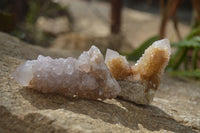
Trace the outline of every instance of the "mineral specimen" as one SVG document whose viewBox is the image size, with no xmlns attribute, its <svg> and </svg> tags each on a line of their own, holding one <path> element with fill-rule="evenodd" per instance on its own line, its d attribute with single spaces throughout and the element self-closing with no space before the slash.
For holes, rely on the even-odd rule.
<svg viewBox="0 0 200 133">
<path fill-rule="evenodd" d="M 137 62 L 134 66 L 130 66 L 125 57 L 120 55 L 115 51 L 108 49 L 106 55 L 105 61 L 110 71 L 115 78 L 117 80 L 121 87 L 121 91 L 119 95 L 121 98 L 132 101 L 139 104 L 148 104 L 153 100 L 154 94 L 158 87 L 160 83 L 162 75 L 166 66 L 168 63 L 170 56 L 170 45 L 168 40 L 167 39 L 163 39 L 155 42 L 148 48 L 146 49 L 144 54 L 143 55 Z"/>
<path fill-rule="evenodd" d="M 38 56 L 37 60 L 27 61 L 16 69 L 17 70 L 13 73 L 13 77 L 23 86 L 34 89 L 40 91 L 44 93 L 56 93 L 63 94 L 70 97 L 78 96 L 78 97 L 90 99 L 96 99 L 100 98 L 102 99 L 111 98 L 115 98 L 119 94 L 120 90 L 120 86 L 111 74 L 109 70 L 104 62 L 103 56 L 97 47 L 92 46 L 88 52 L 84 52 L 80 55 L 78 59 L 70 57 L 66 59 L 61 58 L 57 59 L 53 59 L 50 57 L 45 57 L 41 55 Z"/>
<path fill-rule="evenodd" d="M 149 104 L 153 100 L 154 94 L 158 87 L 160 83 L 161 77 L 167 64 L 169 60 L 170 54 L 170 45 L 168 39 L 164 39 L 159 41 L 154 42 L 150 47 L 146 49 L 144 54 L 137 62 L 133 67 L 128 62 L 125 57 L 120 55 L 115 51 L 108 49 L 106 54 L 105 63 L 104 62 L 103 56 L 97 47 L 93 46 L 90 49 L 90 50 L 81 54 L 78 59 L 70 57 L 66 59 L 61 58 L 57 59 L 53 59 L 50 57 L 46 57 L 39 55 L 37 60 L 27 61 L 22 65 L 18 67 L 14 73 L 13 72 L 13 77 L 22 85 L 28 88 L 31 88 L 40 91 L 44 93 L 59 93 L 71 97 L 77 96 L 82 98 L 93 99 L 99 99 L 114 98 L 118 96 L 126 100 L 129 100 L 139 104 Z"/>
</svg>

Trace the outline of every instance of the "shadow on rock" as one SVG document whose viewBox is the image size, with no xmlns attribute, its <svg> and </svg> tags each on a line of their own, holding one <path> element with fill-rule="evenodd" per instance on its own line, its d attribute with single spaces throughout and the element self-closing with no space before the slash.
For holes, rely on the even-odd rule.
<svg viewBox="0 0 200 133">
<path fill-rule="evenodd" d="M 51 120 L 46 117 L 41 115 L 42 114 L 35 113 L 31 113 L 27 115 L 22 119 L 23 118 L 19 118 L 11 113 L 6 107 L 2 106 L 0 106 L 0 132 L 3 133 L 36 133 L 53 132 L 67 132 L 67 130 L 61 128 L 57 129 L 50 123 L 53 123 L 53 120 Z"/>
<path fill-rule="evenodd" d="M 145 106 L 139 105 L 118 99 L 108 100 L 104 101 L 100 101 L 81 99 L 77 99 L 69 98 L 62 96 L 54 94 L 44 94 L 33 90 L 25 89 L 21 89 L 20 92 L 23 97 L 31 103 L 29 104 L 31 104 L 39 109 L 53 109 L 51 110 L 61 109 L 68 110 L 78 114 L 82 114 L 87 115 L 93 118 L 94 119 L 100 119 L 104 121 L 105 122 L 113 124 L 120 124 L 124 126 L 134 130 L 138 130 L 139 129 L 138 124 L 140 124 L 145 128 L 151 131 L 158 131 L 162 129 L 174 132 L 194 132 L 192 129 L 179 123 L 166 113 L 157 107 L 155 106 Z"/>
</svg>

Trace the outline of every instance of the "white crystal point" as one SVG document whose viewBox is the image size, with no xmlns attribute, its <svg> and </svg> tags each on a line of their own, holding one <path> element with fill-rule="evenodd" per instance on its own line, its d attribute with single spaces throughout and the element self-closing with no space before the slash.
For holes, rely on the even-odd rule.
<svg viewBox="0 0 200 133">
<path fill-rule="evenodd" d="M 121 89 L 119 85 L 116 80 L 112 76 L 104 62 L 103 56 L 98 48 L 94 46 L 92 46 L 89 51 L 84 52 L 80 55 L 78 59 L 70 57 L 66 59 L 61 58 L 57 59 L 53 59 L 50 57 L 45 57 L 41 55 L 38 56 L 37 60 L 29 61 L 22 65 L 17 68 L 13 75 L 14 78 L 22 85 L 40 91 L 44 93 L 53 92 L 63 94 L 71 97 L 76 96 L 84 98 L 92 99 L 96 99 L 100 98 L 102 99 L 111 98 L 115 98 L 119 93 Z"/>
<path fill-rule="evenodd" d="M 119 53 L 113 50 L 109 49 L 107 49 L 105 58 L 105 62 L 107 62 L 115 58 L 118 58 L 119 57 Z"/>
<path fill-rule="evenodd" d="M 152 45 L 152 46 L 161 50 L 165 50 L 169 52 L 169 56 L 171 53 L 170 43 L 168 39 L 163 39 L 161 40 L 155 41 Z"/>
<path fill-rule="evenodd" d="M 26 62 L 19 67 L 18 67 L 14 73 L 12 73 L 12 76 L 23 86 L 28 86 L 30 81 L 33 77 L 32 66 L 34 62 L 30 61 L 28 61 Z"/>
</svg>

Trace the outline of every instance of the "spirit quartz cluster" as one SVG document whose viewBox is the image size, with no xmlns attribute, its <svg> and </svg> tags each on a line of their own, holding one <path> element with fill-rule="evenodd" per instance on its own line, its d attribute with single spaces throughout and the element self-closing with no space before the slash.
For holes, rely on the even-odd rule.
<svg viewBox="0 0 200 133">
<path fill-rule="evenodd" d="M 66 59 L 61 58 L 57 59 L 53 59 L 49 57 L 45 57 L 40 55 L 38 56 L 37 60 L 28 61 L 19 67 L 17 69 L 13 74 L 14 78 L 20 83 L 24 86 L 40 91 L 44 93 L 56 93 L 63 94 L 67 96 L 72 97 L 77 96 L 82 98 L 95 99 L 101 98 L 102 99 L 111 98 L 115 98 L 120 91 L 120 86 L 111 74 L 108 69 L 104 62 L 103 56 L 98 48 L 93 45 L 88 52 L 84 52 L 80 55 L 78 59 L 70 57 Z"/>
<path fill-rule="evenodd" d="M 168 63 L 171 54 L 170 45 L 169 41 L 166 39 L 162 39 L 164 40 L 157 41 L 153 43 L 150 47 L 146 49 L 144 54 L 143 55 L 137 62 L 135 65 L 131 66 L 128 62 L 125 57 L 120 55 L 115 51 L 108 49 L 106 54 L 106 58 L 105 61 L 110 71 L 115 78 L 121 86 L 122 90 L 118 96 L 122 98 L 140 104 L 149 104 L 153 99 L 155 91 L 157 90 L 161 80 L 165 68 Z"/>
<path fill-rule="evenodd" d="M 106 54 L 105 63 L 103 56 L 98 48 L 94 46 L 91 47 L 90 50 L 81 54 L 78 59 L 70 57 L 66 59 L 61 58 L 57 59 L 53 59 L 50 57 L 46 57 L 39 55 L 37 60 L 27 61 L 16 69 L 12 76 L 22 85 L 28 88 L 31 88 L 40 91 L 44 93 L 57 93 L 65 95 L 71 97 L 77 96 L 82 98 L 93 99 L 99 99 L 114 98 L 118 96 L 124 99 L 135 102 L 139 104 L 148 104 L 152 101 L 154 94 L 158 87 L 160 83 L 161 77 L 166 66 L 169 60 L 170 54 L 170 45 L 167 39 L 154 42 L 149 48 L 148 47 L 142 57 L 141 57 L 133 67 L 128 62 L 125 57 L 120 55 L 115 51 L 108 49 Z"/>
</svg>

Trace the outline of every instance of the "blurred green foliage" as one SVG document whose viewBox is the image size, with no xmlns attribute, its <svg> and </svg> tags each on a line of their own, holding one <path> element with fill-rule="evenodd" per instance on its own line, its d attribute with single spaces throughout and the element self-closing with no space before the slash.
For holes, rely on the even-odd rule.
<svg viewBox="0 0 200 133">
<path fill-rule="evenodd" d="M 200 78 L 200 68 L 199 64 L 200 60 L 199 59 L 200 45 L 200 35 L 199 37 L 200 32 L 200 28 L 198 27 L 195 28 L 194 27 L 186 38 L 176 43 L 171 43 L 172 47 L 176 47 L 177 49 L 174 55 L 172 55 L 169 65 L 168 64 L 168 69 L 171 74 L 176 75 L 187 76 L 191 77 Z M 181 68 L 181 64 L 183 64 L 182 66 Z"/>
</svg>

